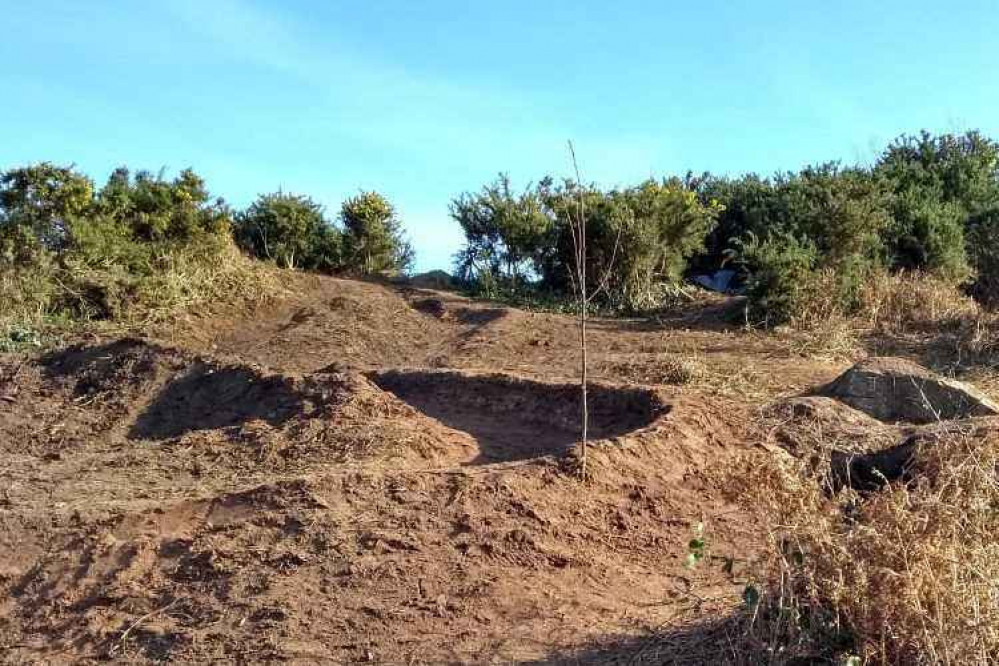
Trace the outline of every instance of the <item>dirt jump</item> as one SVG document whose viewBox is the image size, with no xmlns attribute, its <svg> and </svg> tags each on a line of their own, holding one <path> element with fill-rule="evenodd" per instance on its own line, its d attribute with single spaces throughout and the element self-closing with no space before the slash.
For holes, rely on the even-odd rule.
<svg viewBox="0 0 999 666">
<path fill-rule="evenodd" d="M 47 354 L 0 356 L 0 659 L 5 663 L 458 663 L 671 663 L 671 646 L 705 640 L 699 629 L 738 605 L 747 563 L 763 538 L 754 516 L 728 501 L 714 469 L 755 445 L 749 424 L 777 417 L 786 449 L 808 448 L 794 422 L 840 422 L 844 442 L 853 428 L 895 428 L 851 411 L 845 423 L 817 397 L 759 411 L 769 398 L 798 395 L 831 381 L 846 365 L 798 358 L 771 340 L 744 338 L 684 315 L 658 322 L 598 319 L 593 325 L 596 377 L 590 387 L 591 439 L 587 450 L 589 477 L 581 480 L 575 323 L 571 318 L 478 304 L 450 294 L 317 277 L 309 287 L 260 309 L 207 320 L 187 319 L 159 337 L 82 340 Z M 679 387 L 635 377 L 653 373 L 664 351 L 694 348 L 717 383 Z M 690 567 L 689 540 L 694 529 L 706 529 L 711 555 Z M 888 443 L 898 432 L 880 429 Z"/>
</svg>

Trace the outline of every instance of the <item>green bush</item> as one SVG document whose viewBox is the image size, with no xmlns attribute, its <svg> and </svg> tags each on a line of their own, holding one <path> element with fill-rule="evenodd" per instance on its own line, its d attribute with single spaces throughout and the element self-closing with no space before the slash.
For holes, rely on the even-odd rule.
<svg viewBox="0 0 999 666">
<path fill-rule="evenodd" d="M 106 185 L 97 195 L 96 210 L 109 215 L 125 224 L 135 241 L 154 242 L 172 241 L 183 243 L 196 241 L 205 234 L 219 236 L 229 233 L 232 219 L 231 212 L 221 199 L 212 200 L 202 179 L 190 169 L 184 170 L 172 182 L 146 171 L 139 171 L 132 180 L 127 169 L 121 168 L 114 172 Z"/>
<path fill-rule="evenodd" d="M 976 299 L 991 307 L 999 307 L 999 206 L 983 211 L 970 217 L 968 224 L 967 246 L 968 252 L 975 275 L 971 290 Z"/>
<path fill-rule="evenodd" d="M 890 266 L 897 270 L 927 270 L 958 282 L 965 280 L 970 272 L 965 246 L 965 212 L 959 204 L 924 197 L 911 192 L 902 192 L 895 196 L 892 206 L 892 222 L 886 235 L 886 242 Z"/>
<path fill-rule="evenodd" d="M 598 297 L 600 306 L 633 310 L 654 307 L 662 301 L 663 292 L 679 284 L 689 258 L 703 247 L 704 238 L 714 225 L 718 206 L 701 204 L 696 193 L 678 179 L 652 180 L 624 190 L 602 191 L 592 186 L 582 187 L 571 181 L 559 183 L 546 177 L 533 189 L 514 195 L 504 175 L 477 194 L 465 194 L 452 201 L 452 215 L 465 231 L 466 245 L 456 258 L 458 275 L 498 293 L 517 288 L 567 298 L 575 291 L 573 225 L 581 216 L 586 222 L 588 292 Z"/>
<path fill-rule="evenodd" d="M 386 198 L 377 192 L 363 192 L 345 201 L 341 206 L 340 221 L 343 226 L 343 269 L 349 272 L 361 274 L 396 274 L 406 272 L 412 265 L 414 257 L 412 248 L 403 235 L 401 223 L 394 208 Z"/>
<path fill-rule="evenodd" d="M 885 262 L 881 234 L 889 222 L 884 194 L 877 183 L 861 170 L 841 170 L 834 165 L 823 165 L 780 180 L 775 185 L 775 210 L 780 211 L 779 221 L 763 239 L 750 231 L 736 243 L 739 260 L 747 274 L 748 311 L 752 323 L 771 325 L 803 321 L 816 314 L 853 313 L 861 303 L 860 293 L 865 280 Z"/>
<path fill-rule="evenodd" d="M 960 284 L 971 274 L 965 239 L 971 217 L 999 201 L 999 144 L 975 132 L 958 135 L 935 136 L 923 131 L 919 136 L 900 136 L 882 154 L 873 171 L 893 194 L 892 212 L 893 221 L 886 235 L 886 244 L 892 250 L 892 268 L 929 270 Z"/>
<path fill-rule="evenodd" d="M 234 228 L 234 235 L 240 247 L 256 257 L 275 261 L 279 266 L 291 268 L 297 267 L 322 270 L 335 270 L 342 263 L 342 234 L 325 219 L 320 205 L 307 197 L 279 192 L 274 194 L 262 195 L 250 206 L 237 216 Z"/>
<path fill-rule="evenodd" d="M 90 179 L 68 167 L 59 167 L 47 162 L 10 170 L 0 175 L 0 262 L 30 264 L 44 254 L 64 252 L 71 244 L 70 227 L 88 213 L 93 203 L 93 184 Z"/>
<path fill-rule="evenodd" d="M 401 223 L 393 207 L 386 198 L 376 192 L 364 192 L 343 202 L 337 224 L 326 219 L 320 205 L 308 197 L 279 192 L 261 196 L 249 207 L 237 216 L 233 231 L 238 245 L 255 257 L 274 261 L 281 267 L 317 270 L 330 273 L 344 272 L 361 275 L 402 273 L 409 269 L 413 260 L 412 248 L 403 236 Z"/>
<path fill-rule="evenodd" d="M 462 194 L 450 203 L 450 216 L 461 226 L 467 242 L 455 259 L 458 278 L 468 281 L 479 281 L 491 288 L 507 280 L 513 287 L 536 274 L 538 257 L 550 237 L 553 224 L 537 193 L 529 188 L 521 194 L 514 194 L 508 176 L 500 174 L 496 181 L 484 186 L 480 192 Z"/>
<path fill-rule="evenodd" d="M 115 170 L 104 187 L 95 192 L 90 180 L 69 168 L 44 163 L 7 171 L 0 180 L 0 327 L 32 327 L 53 321 L 119 320 L 165 316 L 175 307 L 206 302 L 224 293 L 229 298 L 254 293 L 260 279 L 234 250 L 230 234 L 230 211 L 221 199 L 211 199 L 201 178 L 188 169 L 172 180 L 140 171 L 133 180 L 126 168 Z"/>
<path fill-rule="evenodd" d="M 773 182 L 753 174 L 734 179 L 705 175 L 693 182 L 692 186 L 699 195 L 702 205 L 717 207 L 717 223 L 704 240 L 704 251 L 691 258 L 691 269 L 697 272 L 711 272 L 724 266 L 731 260 L 733 251 L 740 239 L 747 239 L 750 235 L 765 236 L 779 218 L 777 210 L 778 202 Z"/>
<path fill-rule="evenodd" d="M 768 326 L 787 323 L 800 316 L 803 312 L 818 260 L 818 250 L 812 242 L 801 240 L 792 235 L 773 235 L 761 240 L 750 232 L 746 239 L 739 241 L 739 260 L 749 275 L 746 284 L 747 306 L 747 317 L 750 324 Z"/>
</svg>

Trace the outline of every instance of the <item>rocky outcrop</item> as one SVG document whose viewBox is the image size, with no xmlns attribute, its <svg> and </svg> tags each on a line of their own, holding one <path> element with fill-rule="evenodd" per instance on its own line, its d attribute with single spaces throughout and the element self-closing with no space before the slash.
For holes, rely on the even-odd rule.
<svg viewBox="0 0 999 666">
<path fill-rule="evenodd" d="M 999 415 L 999 406 L 975 388 L 965 383 L 941 377 L 908 360 L 890 357 L 874 357 L 858 363 L 822 390 L 823 395 L 834 398 L 879 420 L 889 422 L 931 423 L 937 421 L 970 417 Z"/>
</svg>

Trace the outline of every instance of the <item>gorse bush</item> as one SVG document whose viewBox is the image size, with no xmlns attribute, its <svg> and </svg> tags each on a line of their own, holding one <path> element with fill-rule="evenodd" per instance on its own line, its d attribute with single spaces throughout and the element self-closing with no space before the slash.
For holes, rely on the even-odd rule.
<svg viewBox="0 0 999 666">
<path fill-rule="evenodd" d="M 678 179 L 650 180 L 630 189 L 605 191 L 568 181 L 557 183 L 549 177 L 520 194 L 513 193 L 507 176 L 503 175 L 477 193 L 463 194 L 451 203 L 451 214 L 464 230 L 467 243 L 456 259 L 459 276 L 494 292 L 506 285 L 530 284 L 543 292 L 567 296 L 574 292 L 572 221 L 583 212 L 586 223 L 589 293 L 595 294 L 603 304 L 630 310 L 657 305 L 664 289 L 679 283 L 690 257 L 703 249 L 704 238 L 713 227 L 719 207 L 715 204 L 703 205 L 695 192 Z"/>
<path fill-rule="evenodd" d="M 974 133 L 961 136 L 902 137 L 892 144 L 871 169 L 826 163 L 764 179 L 752 174 L 734 179 L 707 175 L 647 181 L 633 187 L 605 191 L 569 181 L 558 183 L 549 178 L 518 193 L 504 174 L 477 193 L 465 193 L 452 201 L 451 214 L 464 230 L 466 243 L 456 260 L 459 275 L 484 291 L 498 293 L 519 287 L 567 297 L 573 290 L 570 268 L 573 256 L 570 218 L 585 210 L 588 242 L 587 273 L 600 283 L 587 286 L 606 303 L 627 309 L 655 308 L 687 274 L 735 265 L 742 269 L 747 287 L 749 321 L 763 324 L 802 323 L 818 311 L 854 315 L 863 307 L 862 286 L 882 272 L 915 271 L 930 273 L 958 286 L 975 279 L 975 294 L 987 301 L 996 267 L 995 202 L 999 196 L 995 144 Z"/>
<path fill-rule="evenodd" d="M 171 180 L 143 171 L 132 177 L 126 169 L 117 169 L 100 190 L 87 177 L 69 168 L 44 163 L 6 171 L 0 180 L 0 327 L 37 325 L 47 320 L 154 320 L 167 316 L 173 308 L 204 303 L 221 296 L 231 299 L 263 293 L 265 278 L 234 250 L 230 234 L 231 212 L 222 200 L 211 198 L 202 179 L 188 169 Z"/>
<path fill-rule="evenodd" d="M 380 193 L 364 192 L 344 202 L 338 220 L 334 222 L 327 220 L 321 206 L 308 197 L 279 192 L 261 196 L 247 209 L 236 216 L 234 234 L 239 246 L 255 257 L 276 262 L 279 266 L 360 275 L 402 273 L 409 269 L 413 260 L 413 249 L 403 235 L 401 224 L 393 206 Z"/>
<path fill-rule="evenodd" d="M 229 233 L 232 219 L 231 212 L 222 199 L 212 199 L 202 178 L 189 169 L 182 171 L 172 182 L 146 171 L 139 171 L 133 179 L 127 169 L 119 168 L 112 174 L 107 183 L 97 194 L 88 219 L 103 218 L 120 224 L 135 241 L 152 243 L 161 242 L 189 243 L 198 241 L 206 235 L 223 237 Z"/>
<path fill-rule="evenodd" d="M 748 297 L 747 315 L 753 324 L 774 325 L 793 320 L 803 314 L 815 273 L 818 253 L 813 243 L 800 240 L 792 234 L 773 234 L 762 240 L 750 233 L 746 239 L 738 239 L 739 259 L 750 276 L 746 284 L 746 293 Z"/>
<path fill-rule="evenodd" d="M 907 269 L 927 269 L 961 282 L 980 266 L 965 251 L 965 237 L 971 217 L 994 205 L 999 198 L 999 145 L 975 132 L 935 137 L 925 132 L 917 136 L 901 136 L 885 150 L 874 169 L 874 174 L 884 181 L 893 194 L 892 205 L 893 224 L 886 238 L 892 266 Z"/>
<path fill-rule="evenodd" d="M 361 192 L 360 194 L 345 201 L 342 205 L 339 218 L 343 228 L 343 269 L 356 274 L 392 274 L 404 272 L 412 266 L 414 256 L 412 248 L 403 235 L 401 223 L 393 206 L 385 197 L 376 192 Z"/>
<path fill-rule="evenodd" d="M 237 251 L 233 240 L 250 255 L 287 267 L 356 274 L 402 272 L 412 263 L 412 249 L 402 235 L 400 223 L 392 205 L 380 194 L 366 192 L 345 202 L 337 224 L 327 221 L 320 206 L 307 197 L 283 193 L 263 195 L 244 211 L 235 214 L 222 198 L 212 198 L 203 179 L 188 168 L 171 179 L 144 170 L 133 174 L 124 167 L 116 169 L 101 188 L 71 167 L 42 163 L 0 172 L 0 333 L 48 321 L 128 320 L 146 322 L 168 316 L 173 309 L 223 300 L 262 297 L 275 287 L 272 279 Z"/>
<path fill-rule="evenodd" d="M 999 203 L 993 207 L 983 210 L 969 217 L 967 224 L 966 240 L 967 244 L 967 253 L 976 275 L 971 289 L 974 296 L 986 305 L 994 307 L 999 306 Z"/>
<path fill-rule="evenodd" d="M 502 277 L 514 285 L 537 274 L 541 253 L 548 245 L 554 225 L 538 193 L 530 188 L 521 194 L 512 192 L 509 177 L 502 173 L 495 182 L 487 185 L 478 193 L 462 194 L 451 202 L 450 211 L 452 218 L 458 222 L 464 231 L 466 244 L 456 258 L 458 277 L 468 281 L 481 281 L 487 285 Z"/>
<path fill-rule="evenodd" d="M 593 265 L 594 293 L 604 288 L 606 301 L 631 309 L 643 309 L 659 306 L 664 294 L 681 282 L 690 257 L 703 249 L 705 236 L 714 226 L 719 208 L 715 203 L 702 204 L 695 193 L 677 178 L 660 181 L 649 180 L 635 187 L 595 195 L 595 206 L 590 207 L 587 222 L 588 261 Z M 571 192 L 561 192 L 552 201 L 561 240 L 554 272 L 547 278 L 556 284 L 566 272 L 571 240 L 567 235 L 569 209 L 563 203 L 572 200 Z"/>
<path fill-rule="evenodd" d="M 322 206 L 305 196 L 277 192 L 273 194 L 262 195 L 244 211 L 237 215 L 234 230 L 234 234 L 238 244 L 252 255 L 263 259 L 272 260 L 282 267 L 333 270 L 342 263 L 342 235 L 324 219 Z"/>
<path fill-rule="evenodd" d="M 42 163 L 35 166 L 11 170 L 0 175 L 0 259 L 7 264 L 28 265 L 45 255 L 63 251 L 71 245 L 71 227 L 88 212 L 93 203 L 94 186 L 91 180 L 69 168 Z"/>
<path fill-rule="evenodd" d="M 810 281 L 801 268 L 806 262 L 816 271 L 831 273 L 822 280 L 835 298 L 835 309 L 848 315 L 865 306 L 859 295 L 862 286 L 883 272 L 927 273 L 956 286 L 966 285 L 981 302 L 994 302 L 997 268 L 996 218 L 992 214 L 999 196 L 999 145 L 973 132 L 962 135 L 900 137 L 885 150 L 872 168 L 842 168 L 834 164 L 806 168 L 796 174 L 781 174 L 770 180 L 751 175 L 736 179 L 714 178 L 707 174 L 695 181 L 702 201 L 715 200 L 723 206 L 716 229 L 706 240 L 707 251 L 693 260 L 698 270 L 710 270 L 737 256 L 749 277 L 749 309 L 754 320 L 770 324 L 803 319 L 802 314 L 813 310 L 815 290 L 806 288 Z M 807 262 L 802 259 L 802 247 L 811 255 Z M 781 278 L 778 270 L 792 271 Z M 752 275 L 758 266 L 764 273 Z"/>
</svg>

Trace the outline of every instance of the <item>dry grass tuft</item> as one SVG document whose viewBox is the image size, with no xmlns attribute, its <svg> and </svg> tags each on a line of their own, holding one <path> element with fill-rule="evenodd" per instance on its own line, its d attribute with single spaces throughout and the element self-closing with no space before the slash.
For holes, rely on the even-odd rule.
<svg viewBox="0 0 999 666">
<path fill-rule="evenodd" d="M 163 271 L 138 285 L 124 315 L 128 325 L 143 327 L 168 321 L 177 311 L 198 309 L 211 310 L 216 304 L 233 305 L 259 302 L 274 296 L 281 291 L 281 271 L 273 266 L 250 258 L 240 252 L 233 243 L 226 241 L 208 256 L 197 252 L 176 252 L 165 257 Z"/>
<path fill-rule="evenodd" d="M 702 360 L 695 355 L 684 355 L 666 354 L 659 358 L 655 366 L 656 373 L 659 377 L 660 383 L 674 385 L 685 385 L 693 383 L 706 375 L 706 369 Z"/>
<path fill-rule="evenodd" d="M 994 433 L 976 436 L 965 433 L 947 435 L 921 449 L 913 483 L 893 485 L 866 497 L 846 490 L 831 498 L 824 493 L 822 480 L 802 462 L 787 455 L 755 455 L 731 477 L 740 497 L 763 510 L 772 528 L 763 574 L 762 597 L 750 634 L 754 642 L 762 642 L 776 661 L 786 662 L 794 658 L 843 660 L 855 655 L 869 664 L 942 664 L 991 663 L 999 659 L 999 508 L 999 437 Z"/>
<path fill-rule="evenodd" d="M 999 312 L 986 310 L 951 282 L 928 273 L 899 273 L 877 272 L 860 285 L 855 311 L 845 313 L 833 295 L 835 286 L 830 275 L 819 273 L 802 300 L 801 311 L 782 333 L 792 353 L 806 357 L 849 358 L 856 355 L 864 340 L 875 346 L 874 352 L 890 354 L 913 352 L 927 355 L 931 363 L 956 368 L 964 366 L 999 364 Z"/>
<path fill-rule="evenodd" d="M 701 356 L 695 352 L 674 353 L 667 352 L 643 356 L 636 355 L 603 364 L 602 371 L 612 377 L 617 377 L 639 383 L 673 385 L 688 385 L 696 383 L 708 376 L 707 366 Z"/>
<path fill-rule="evenodd" d="M 999 312 L 985 309 L 959 289 L 930 275 L 910 274 L 880 275 L 866 286 L 864 296 L 865 308 L 862 322 L 871 337 L 888 346 L 885 353 L 894 353 L 899 346 L 925 354 L 935 364 L 956 368 L 999 365 Z"/>
<path fill-rule="evenodd" d="M 789 353 L 795 356 L 806 358 L 820 358 L 830 360 L 853 359 L 858 353 L 861 330 L 855 321 L 839 315 L 835 315 L 823 321 L 817 321 L 807 327 L 799 327 L 795 329 L 781 329 L 777 331 L 786 343 Z"/>
<path fill-rule="evenodd" d="M 885 333 L 913 332 L 917 331 L 936 332 L 943 326 L 953 326 L 982 315 L 980 309 L 975 301 L 963 293 L 951 282 L 926 274 L 900 273 L 894 274 L 882 273 L 865 283 L 861 297 L 864 306 L 862 317 L 867 325 L 878 332 Z"/>
</svg>

